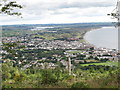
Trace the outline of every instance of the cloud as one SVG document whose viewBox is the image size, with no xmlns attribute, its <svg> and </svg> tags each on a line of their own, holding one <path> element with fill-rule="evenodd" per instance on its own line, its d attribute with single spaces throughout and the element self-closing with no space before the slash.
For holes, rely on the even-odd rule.
<svg viewBox="0 0 120 90">
<path fill-rule="evenodd" d="M 24 6 L 26 6 L 24 10 L 25 12 L 30 13 L 34 13 L 39 14 L 37 13 L 41 14 L 43 12 L 48 11 L 52 11 L 61 9 L 65 9 L 66 7 L 66 9 L 71 8 L 84 8 L 99 7 L 109 7 L 114 5 L 115 4 L 113 0 L 108 0 L 110 1 L 106 0 L 25 0 L 27 1 L 23 3 L 22 1 L 22 3 L 27 5 Z"/>
<path fill-rule="evenodd" d="M 20 0 L 17 2 L 25 6 L 24 7 L 20 12 L 22 12 L 23 16 L 23 18 L 22 19 L 17 17 L 9 16 L 3 16 L 1 15 L 0 17 L 3 23 L 6 24 L 7 22 L 7 24 L 11 22 L 12 24 L 15 23 L 64 23 L 87 22 L 93 22 L 95 21 L 100 22 L 103 20 L 100 19 L 104 18 L 103 21 L 111 21 L 110 20 L 110 18 L 105 18 L 107 17 L 106 14 L 111 12 L 114 9 L 116 2 L 115 0 Z"/>
</svg>

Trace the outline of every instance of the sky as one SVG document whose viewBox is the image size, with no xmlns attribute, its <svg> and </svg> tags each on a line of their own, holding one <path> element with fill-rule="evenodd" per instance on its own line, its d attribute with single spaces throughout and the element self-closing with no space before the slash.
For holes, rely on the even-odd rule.
<svg viewBox="0 0 120 90">
<path fill-rule="evenodd" d="M 24 6 L 22 10 L 17 10 L 17 11 L 22 13 L 22 17 L 24 18 L 21 18 L 17 16 L 13 16 L 3 15 L 5 14 L 0 15 L 0 24 L 4 25 L 19 24 L 51 24 L 72 23 L 76 23 L 93 22 L 111 22 L 115 20 L 110 18 L 112 17 L 107 16 L 107 14 L 113 12 L 111 11 L 115 8 L 117 1 L 118 0 L 17 0 L 17 4 L 18 3 Z"/>
</svg>

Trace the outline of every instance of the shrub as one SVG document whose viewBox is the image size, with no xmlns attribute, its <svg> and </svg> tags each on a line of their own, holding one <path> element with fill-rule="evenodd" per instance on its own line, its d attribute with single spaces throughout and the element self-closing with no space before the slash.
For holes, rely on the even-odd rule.
<svg viewBox="0 0 120 90">
<path fill-rule="evenodd" d="M 84 82 L 76 82 L 78 83 L 74 83 L 71 87 L 72 88 L 89 88 L 90 86 Z"/>
<path fill-rule="evenodd" d="M 42 80 L 41 81 L 42 84 L 56 84 L 54 83 L 58 82 L 56 77 L 54 73 L 53 74 L 50 70 L 46 70 L 42 72 L 41 77 Z"/>
</svg>

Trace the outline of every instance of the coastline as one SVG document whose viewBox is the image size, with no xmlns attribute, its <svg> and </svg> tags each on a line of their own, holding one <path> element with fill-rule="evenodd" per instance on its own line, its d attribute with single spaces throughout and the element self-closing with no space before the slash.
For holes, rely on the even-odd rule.
<svg viewBox="0 0 120 90">
<path fill-rule="evenodd" d="M 101 48 L 112 49 L 112 48 L 103 47 L 103 46 L 98 47 L 95 45 L 89 42 L 86 38 L 86 34 L 93 31 L 94 30 L 98 30 L 106 28 L 114 28 L 112 27 L 99 27 L 101 28 L 92 29 L 88 30 L 83 36 L 84 43 L 85 43 L 94 47 L 95 48 Z M 116 50 L 117 50 L 117 49 L 116 48 Z"/>
<path fill-rule="evenodd" d="M 88 30 L 83 36 L 84 43 L 88 44 L 89 45 L 95 47 L 93 48 L 98 48 L 93 44 L 92 44 L 87 40 L 85 38 L 86 34 L 94 30 L 98 30 L 104 27 L 99 27 L 101 28 L 92 29 Z"/>
</svg>

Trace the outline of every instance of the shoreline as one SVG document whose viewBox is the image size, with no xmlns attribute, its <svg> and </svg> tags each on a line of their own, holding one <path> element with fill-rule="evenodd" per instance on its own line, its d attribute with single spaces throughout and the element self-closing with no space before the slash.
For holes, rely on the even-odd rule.
<svg viewBox="0 0 120 90">
<path fill-rule="evenodd" d="M 97 30 L 102 28 L 104 27 L 99 27 L 101 28 L 92 29 L 88 30 L 83 36 L 84 43 L 85 43 L 94 47 L 94 48 L 98 48 L 93 44 L 92 44 L 88 41 L 85 39 L 85 35 L 89 32 L 94 31 L 92 30 Z"/>
<path fill-rule="evenodd" d="M 105 28 L 114 28 L 112 27 L 99 27 L 101 28 L 91 29 L 89 30 L 83 35 L 83 39 L 85 43 L 92 46 L 97 49 L 99 48 L 103 48 L 112 50 L 112 48 L 100 47 L 95 46 L 97 45 L 91 44 L 88 40 L 87 41 L 85 37 L 87 33 L 92 32 L 94 30 L 99 30 Z M 117 50 L 119 49 L 114 49 Z"/>
</svg>

